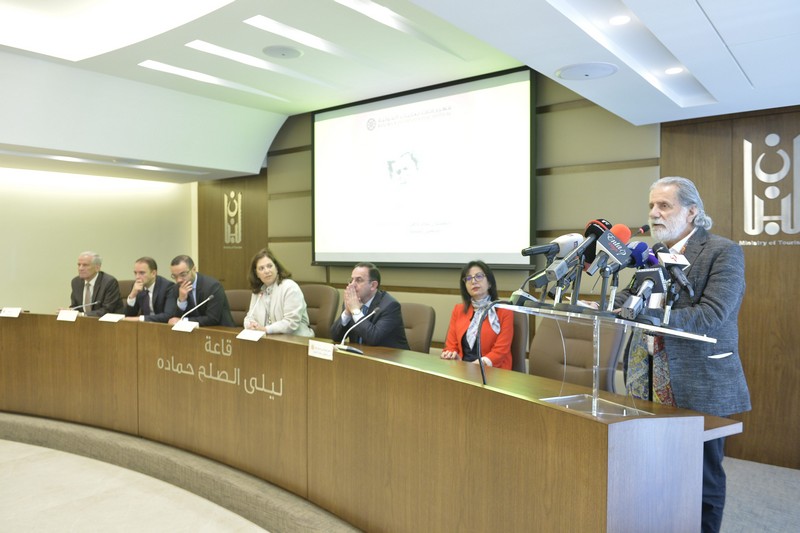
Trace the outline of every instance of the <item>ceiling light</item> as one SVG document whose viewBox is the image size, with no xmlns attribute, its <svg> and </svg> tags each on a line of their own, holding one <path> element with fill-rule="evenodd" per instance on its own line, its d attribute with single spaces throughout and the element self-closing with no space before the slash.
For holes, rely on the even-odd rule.
<svg viewBox="0 0 800 533">
<path fill-rule="evenodd" d="M 298 29 L 261 15 L 257 15 L 243 21 L 245 23 L 276 35 L 281 36 L 309 47 L 325 52 L 336 54 L 341 51 L 335 44 L 307 32 Z"/>
<path fill-rule="evenodd" d="M 333 0 L 337 3 L 361 14 L 379 23 L 412 36 L 420 40 L 460 59 L 466 59 L 455 51 L 451 49 L 426 32 L 411 20 L 384 6 L 370 0 Z"/>
<path fill-rule="evenodd" d="M 201 82 L 228 88 L 286 102 L 288 102 L 288 100 L 278 96 L 238 83 L 200 72 L 182 68 L 152 60 L 146 60 L 138 64 L 140 66 L 162 72 L 179 76 Z"/>
<path fill-rule="evenodd" d="M 631 20 L 630 16 L 624 15 L 617 15 L 609 19 L 609 23 L 614 26 L 619 26 L 623 25 L 628 24 Z"/>
<path fill-rule="evenodd" d="M 262 59 L 200 40 L 196 40 L 186 44 L 185 46 L 202 52 L 234 61 L 246 65 L 260 69 L 275 72 L 290 77 L 306 81 L 328 87 L 333 87 L 333 85 L 302 73 Z M 281 47 L 284 48 L 293 49 L 289 47 Z M 298 51 L 299 56 L 303 54 Z"/>
<path fill-rule="evenodd" d="M 682 67 L 670 67 L 672 68 L 668 68 L 663 72 L 668 75 L 675 75 L 684 72 L 684 68 Z"/>
<path fill-rule="evenodd" d="M 11 47 L 71 61 L 78 61 L 106 53 L 156 36 L 200 18 L 232 2 L 234 0 L 189 0 L 165 2 L 161 0 L 70 0 L 56 2 L 0 2 L 0 44 Z"/>
</svg>

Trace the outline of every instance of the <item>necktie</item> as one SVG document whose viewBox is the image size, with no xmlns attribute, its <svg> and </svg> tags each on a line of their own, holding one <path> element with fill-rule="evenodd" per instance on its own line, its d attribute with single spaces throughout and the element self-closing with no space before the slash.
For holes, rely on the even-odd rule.
<svg viewBox="0 0 800 533">
<path fill-rule="evenodd" d="M 152 310 L 150 302 L 150 297 L 149 290 L 145 288 L 142 293 L 143 295 L 141 303 L 141 314 L 147 316 L 152 314 Z"/>
<path fill-rule="evenodd" d="M 361 306 L 362 318 L 367 315 L 368 307 L 366 304 Z M 357 340 L 358 343 L 361 344 L 363 343 L 363 339 L 360 335 Z"/>
<path fill-rule="evenodd" d="M 83 300 L 83 306 L 82 311 L 85 312 L 90 311 L 91 306 L 90 306 L 92 294 L 91 293 L 91 284 L 86 281 L 85 286 Z"/>
</svg>

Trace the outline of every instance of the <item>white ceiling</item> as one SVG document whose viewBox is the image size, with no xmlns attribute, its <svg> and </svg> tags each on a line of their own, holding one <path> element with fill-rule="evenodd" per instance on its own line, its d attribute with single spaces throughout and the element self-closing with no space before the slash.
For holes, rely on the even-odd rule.
<svg viewBox="0 0 800 533">
<path fill-rule="evenodd" d="M 395 13 L 395 29 L 385 26 L 332 0 L 235 0 L 226 6 L 176 28 L 119 49 L 76 62 L 47 58 L 52 63 L 286 116 L 526 65 L 636 125 L 800 104 L 800 3 L 796 0 L 625 0 L 491 0 L 375 0 Z M 327 52 L 242 22 L 259 15 L 324 40 Z M 148 60 L 206 74 L 230 82 L 229 86 L 214 85 L 139 66 Z M 556 74 L 563 67 L 588 64 L 614 64 L 617 73 L 597 79 L 580 75 L 593 72 L 593 67 L 578 66 L 579 80 L 562 80 Z M 186 45 L 200 41 L 256 58 L 256 67 L 212 55 Z M 633 17 L 634 24 L 618 28 L 607 25 L 608 15 L 624 11 Z M 273 45 L 286 52 L 300 51 L 298 58 L 272 58 L 263 51 Z M 675 76 L 663 76 L 664 66 L 683 65 L 689 72 Z M 61 0 L 60 7 L 72 2 L 77 10 L 91 0 Z M 48 3 L 26 0 L 27 4 L 48 12 Z M 7 47 L 0 49 L 30 57 L 45 57 Z M 26 4 L 18 0 L 0 0 L 0 4 Z M 0 144 L 0 166 L 4 161 L 3 148 Z M 32 147 L 27 153 L 42 151 L 42 147 Z"/>
</svg>

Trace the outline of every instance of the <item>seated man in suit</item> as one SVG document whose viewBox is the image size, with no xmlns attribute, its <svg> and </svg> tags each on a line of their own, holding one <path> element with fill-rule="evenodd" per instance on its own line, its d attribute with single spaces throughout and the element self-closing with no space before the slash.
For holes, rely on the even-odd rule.
<svg viewBox="0 0 800 533">
<path fill-rule="evenodd" d="M 347 330 L 366 315 L 377 309 L 376 313 L 353 328 L 349 335 L 350 341 L 366 345 L 381 346 L 403 349 L 409 349 L 401 313 L 401 307 L 398 301 L 388 293 L 380 289 L 380 273 L 377 267 L 371 263 L 358 263 L 353 270 L 350 280 L 344 292 L 344 305 L 342 314 L 334 322 L 331 327 L 331 338 L 337 342 L 344 342 L 343 336 Z"/>
<path fill-rule="evenodd" d="M 174 288 L 176 284 L 157 274 L 157 262 L 152 258 L 144 256 L 136 260 L 134 266 L 134 273 L 135 281 L 127 298 L 125 312 L 125 320 L 136 321 L 148 321 L 165 323 L 177 314 L 177 299 Z"/>
<path fill-rule="evenodd" d="M 177 315 L 169 319 L 168 323 L 172 325 L 179 321 L 185 313 L 188 320 L 198 322 L 200 326 L 223 326 L 234 327 L 235 325 L 225 291 L 219 281 L 210 276 L 199 274 L 196 269 L 193 260 L 187 255 L 178 255 L 172 260 L 170 268 L 172 276 L 176 283 L 176 290 L 172 291 L 177 294 Z"/>
<path fill-rule="evenodd" d="M 87 251 L 80 254 L 77 262 L 79 275 L 71 280 L 71 300 L 70 307 L 79 310 L 83 316 L 99 317 L 109 313 L 122 313 L 124 309 L 120 294 L 118 281 L 112 276 L 101 271 L 102 259 L 98 253 Z"/>
</svg>

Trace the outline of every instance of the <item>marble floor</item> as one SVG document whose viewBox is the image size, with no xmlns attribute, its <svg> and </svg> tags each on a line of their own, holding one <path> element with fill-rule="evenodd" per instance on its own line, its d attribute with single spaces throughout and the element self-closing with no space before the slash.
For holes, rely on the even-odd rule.
<svg viewBox="0 0 800 533">
<path fill-rule="evenodd" d="M 217 533 L 261 533 L 265 530 L 222 507 L 182 489 L 145 475 L 92 459 L 45 448 L 0 439 L 0 533 L 80 532 Z"/>
</svg>

